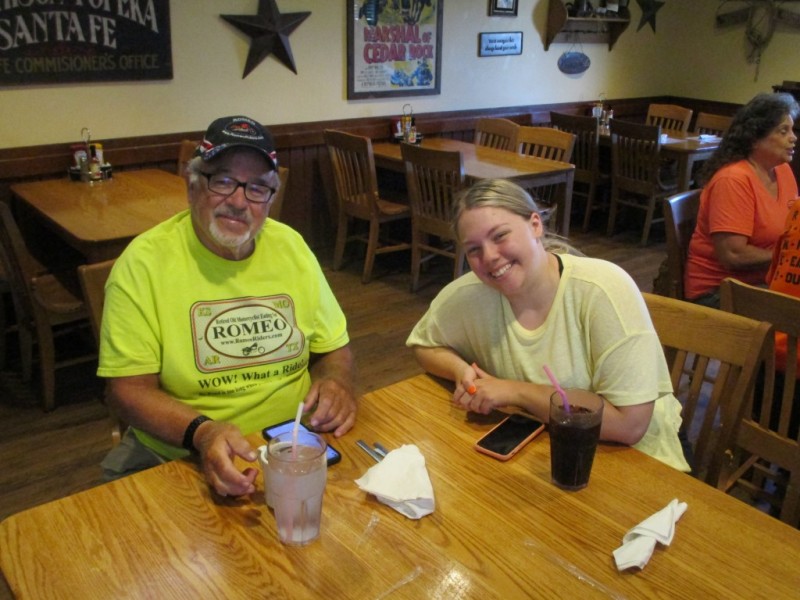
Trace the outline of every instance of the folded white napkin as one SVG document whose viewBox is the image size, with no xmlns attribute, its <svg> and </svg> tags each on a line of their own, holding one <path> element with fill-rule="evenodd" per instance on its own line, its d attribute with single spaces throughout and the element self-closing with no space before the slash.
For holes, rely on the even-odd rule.
<svg viewBox="0 0 800 600">
<path fill-rule="evenodd" d="M 633 567 L 644 568 L 651 556 L 657 541 L 666 546 L 670 545 L 674 535 L 676 522 L 681 517 L 688 507 L 686 503 L 673 499 L 667 506 L 641 522 L 626 533 L 623 538 L 623 545 L 616 549 L 613 553 L 617 568 L 621 571 Z"/>
<path fill-rule="evenodd" d="M 389 452 L 383 460 L 372 467 L 359 479 L 355 481 L 359 488 L 376 496 L 379 501 L 393 508 L 411 519 L 418 519 L 433 512 L 435 505 L 433 490 L 422 454 L 415 445 L 405 445 Z"/>
</svg>

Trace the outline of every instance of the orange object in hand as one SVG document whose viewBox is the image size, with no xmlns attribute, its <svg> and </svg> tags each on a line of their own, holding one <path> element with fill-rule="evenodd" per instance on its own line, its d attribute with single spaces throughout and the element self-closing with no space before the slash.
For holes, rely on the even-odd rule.
<svg viewBox="0 0 800 600">
<path fill-rule="evenodd" d="M 477 389 L 475 385 L 470 385 L 470 386 L 467 390 L 467 391 L 469 394 L 474 395 L 477 391 Z"/>
</svg>

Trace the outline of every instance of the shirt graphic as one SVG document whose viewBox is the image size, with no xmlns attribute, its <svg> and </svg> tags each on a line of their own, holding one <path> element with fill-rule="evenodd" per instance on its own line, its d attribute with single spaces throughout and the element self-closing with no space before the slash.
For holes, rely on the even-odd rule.
<svg viewBox="0 0 800 600">
<path fill-rule="evenodd" d="M 262 296 L 210 302 L 196 302 L 190 310 L 196 366 L 202 372 L 212 372 L 268 364 L 292 359 L 302 354 L 306 338 L 297 326 L 294 303 L 288 295 Z"/>
</svg>

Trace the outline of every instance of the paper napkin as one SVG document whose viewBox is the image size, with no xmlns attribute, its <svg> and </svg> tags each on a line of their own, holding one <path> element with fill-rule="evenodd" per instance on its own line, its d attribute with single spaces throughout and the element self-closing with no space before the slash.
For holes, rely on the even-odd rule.
<svg viewBox="0 0 800 600">
<path fill-rule="evenodd" d="M 657 542 L 666 546 L 670 545 L 674 535 L 676 523 L 684 513 L 688 507 L 686 503 L 673 499 L 667 506 L 646 519 L 627 532 L 623 538 L 623 545 L 616 549 L 613 553 L 617 568 L 621 571 L 633 567 L 644 568 L 651 556 Z"/>
<path fill-rule="evenodd" d="M 424 458 L 416 445 L 405 445 L 389 452 L 383 460 L 372 467 L 359 479 L 355 481 L 359 488 L 376 496 L 379 501 L 391 507 L 411 519 L 419 519 L 433 512 L 435 505 L 433 490 L 426 467 Z"/>
</svg>

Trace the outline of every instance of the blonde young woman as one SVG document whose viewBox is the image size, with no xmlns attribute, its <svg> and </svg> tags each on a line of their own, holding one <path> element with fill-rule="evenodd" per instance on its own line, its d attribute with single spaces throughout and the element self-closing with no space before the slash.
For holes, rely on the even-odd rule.
<svg viewBox="0 0 800 600">
<path fill-rule="evenodd" d="M 481 413 L 508 407 L 520 408 L 547 423 L 550 396 L 554 391 L 542 366 L 549 365 L 564 387 L 585 389 L 602 397 L 605 404 L 600 439 L 630 445 L 680 470 L 690 471 L 678 437 L 681 404 L 674 398 L 665 358 L 642 297 L 634 282 L 622 269 L 609 262 L 570 254 L 563 240 L 546 235 L 537 206 L 529 194 L 515 184 L 505 180 L 483 180 L 460 195 L 452 224 L 465 250 L 472 271 L 443 288 L 407 340 L 420 364 L 430 373 L 456 382 L 452 402 L 464 409 Z"/>
</svg>

